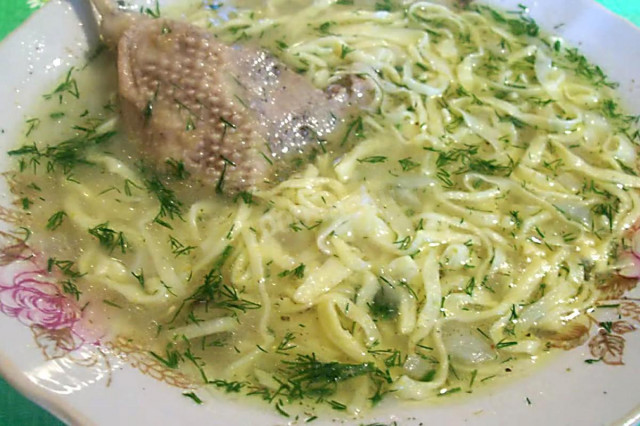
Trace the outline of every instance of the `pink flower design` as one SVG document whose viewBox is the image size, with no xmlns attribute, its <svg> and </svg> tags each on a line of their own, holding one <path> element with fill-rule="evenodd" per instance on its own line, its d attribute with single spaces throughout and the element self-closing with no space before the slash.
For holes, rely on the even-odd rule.
<svg viewBox="0 0 640 426">
<path fill-rule="evenodd" d="M 48 275 L 50 275 L 46 270 L 34 269 L 33 263 L 23 262 L 14 262 L 10 267 L 4 268 L 0 277 L 0 311 L 9 316 L 16 318 L 24 324 L 29 326 L 36 325 L 51 330 L 71 329 L 80 318 L 80 311 L 73 301 L 61 294 L 57 286 Z M 13 275 L 10 286 L 1 283 L 13 271 Z M 16 273 L 14 266 L 20 271 Z"/>
<path fill-rule="evenodd" d="M 619 256 L 619 264 L 621 265 L 618 270 L 618 273 L 622 276 L 628 278 L 640 278 L 640 259 L 635 252 L 626 252 Z"/>
</svg>

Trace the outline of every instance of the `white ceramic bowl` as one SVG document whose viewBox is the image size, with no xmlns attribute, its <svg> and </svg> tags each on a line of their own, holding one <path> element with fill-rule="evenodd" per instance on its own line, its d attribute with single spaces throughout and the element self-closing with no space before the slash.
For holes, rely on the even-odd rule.
<svg viewBox="0 0 640 426">
<path fill-rule="evenodd" d="M 35 272 L 28 262 L 16 262 L 0 268 L 0 309 L 5 315 L 0 314 L 0 372 L 13 386 L 70 424 L 144 424 L 167 425 L 192 424 L 286 424 L 290 420 L 278 416 L 271 408 L 252 403 L 209 397 L 206 404 L 199 406 L 181 395 L 188 382 L 178 374 L 163 369 L 134 347 L 116 343 L 99 346 L 88 342 L 75 332 L 81 322 L 79 311 L 56 296 L 46 278 Z M 589 343 L 560 355 L 529 376 L 493 387 L 473 396 L 435 405 L 427 403 L 410 405 L 386 404 L 367 418 L 354 420 L 354 424 L 396 421 L 400 424 L 565 425 L 636 424 L 640 418 L 640 332 L 611 334 L 604 340 L 594 326 Z M 1 69 L 0 106 L 0 152 L 5 152 L 16 144 L 30 108 L 74 63 L 78 63 L 96 40 L 96 31 L 86 2 L 82 0 L 60 1 L 54 0 L 0 44 Z M 640 32 L 629 23 L 611 14 L 591 0 L 536 0 L 527 2 L 532 16 L 544 29 L 556 32 L 602 67 L 612 80 L 620 82 L 621 95 L 632 113 L 640 114 Z M 619 332 L 629 323 L 640 327 L 640 302 L 630 300 L 618 301 L 619 307 L 610 309 L 611 315 L 621 314 Z M 513 10 L 522 0 L 491 0 L 486 3 Z M 0 206 L 11 207 L 11 198 L 3 181 Z M 7 155 L 0 155 L 0 168 L 7 169 Z M 610 361 L 590 364 L 584 361 L 595 357 Z M 0 220 L 10 213 L 0 208 Z M 44 282 L 35 286 L 32 277 Z M 0 223 L 0 229 L 9 229 L 8 225 Z M 20 274 L 26 268 L 33 271 Z M 7 257 L 0 255 L 0 263 Z"/>
</svg>

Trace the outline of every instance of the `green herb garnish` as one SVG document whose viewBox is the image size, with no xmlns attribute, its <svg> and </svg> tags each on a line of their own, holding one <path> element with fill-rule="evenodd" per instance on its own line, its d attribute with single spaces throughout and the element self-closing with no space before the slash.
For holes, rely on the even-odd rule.
<svg viewBox="0 0 640 426">
<path fill-rule="evenodd" d="M 116 248 L 119 248 L 122 254 L 126 253 L 127 249 L 129 248 L 129 244 L 125 238 L 123 233 L 112 229 L 108 227 L 108 222 L 105 222 L 94 227 L 88 230 L 89 234 L 97 238 L 102 246 L 111 252 Z"/>
<path fill-rule="evenodd" d="M 204 402 L 193 392 L 184 392 L 182 395 L 192 400 L 197 404 L 201 404 Z"/>
</svg>

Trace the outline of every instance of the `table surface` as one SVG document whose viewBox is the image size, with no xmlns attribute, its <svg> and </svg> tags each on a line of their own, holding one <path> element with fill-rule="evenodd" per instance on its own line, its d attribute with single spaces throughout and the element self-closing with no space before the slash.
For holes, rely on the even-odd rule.
<svg viewBox="0 0 640 426">
<path fill-rule="evenodd" d="M 0 425 L 12 426 L 16 425 L 25 426 L 56 426 L 63 425 L 60 421 L 18 393 L 0 377 Z M 0 40 L 23 22 L 27 17 L 49 0 L 0 0 Z M 597 0 L 614 12 L 626 17 L 640 27 L 640 2 L 636 0 Z"/>
</svg>

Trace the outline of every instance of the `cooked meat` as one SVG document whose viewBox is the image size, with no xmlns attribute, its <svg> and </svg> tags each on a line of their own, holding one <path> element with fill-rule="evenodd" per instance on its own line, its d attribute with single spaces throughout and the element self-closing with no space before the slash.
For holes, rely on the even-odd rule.
<svg viewBox="0 0 640 426">
<path fill-rule="evenodd" d="M 223 44 L 203 29 L 177 21 L 136 17 L 107 8 L 103 4 L 100 8 L 104 40 L 118 41 L 119 90 L 122 103 L 122 116 L 129 132 L 139 143 L 145 155 L 160 168 L 168 160 L 182 161 L 192 177 L 228 194 L 257 187 L 276 180 L 289 169 L 290 159 L 303 155 L 326 141 L 358 102 L 365 98 L 362 85 L 335 87 L 325 93 L 285 66 L 263 49 Z"/>
</svg>

